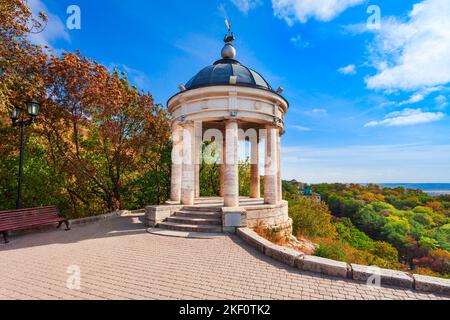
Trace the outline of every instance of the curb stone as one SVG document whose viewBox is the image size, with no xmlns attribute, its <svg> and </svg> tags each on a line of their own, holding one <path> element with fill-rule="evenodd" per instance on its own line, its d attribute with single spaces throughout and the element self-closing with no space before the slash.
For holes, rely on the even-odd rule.
<svg viewBox="0 0 450 320">
<path fill-rule="evenodd" d="M 84 218 L 69 220 L 70 225 L 79 225 L 97 222 L 102 220 L 106 220 L 122 216 L 123 215 L 128 214 L 131 212 L 129 211 L 124 210 L 122 211 L 118 211 L 110 213 L 97 216 L 88 217 Z"/>
<path fill-rule="evenodd" d="M 427 276 L 414 274 L 413 276 L 414 280 L 414 286 L 415 290 L 422 292 L 438 293 L 448 295 L 450 295 L 450 279 L 445 279 Z"/>
<path fill-rule="evenodd" d="M 331 276 L 339 277 L 344 278 L 348 278 L 349 270 L 348 264 L 344 262 L 341 262 L 319 257 L 313 256 L 305 256 L 301 259 L 298 259 L 296 265 L 299 269 L 312 272 L 319 273 Z"/>
<path fill-rule="evenodd" d="M 405 272 L 394 270 L 378 268 L 367 266 L 360 265 L 356 264 L 351 264 L 352 271 L 354 280 L 359 281 L 367 282 L 371 277 L 378 275 L 380 278 L 382 285 L 387 285 L 405 288 L 412 289 L 414 286 L 414 279 L 410 275 Z"/>
<path fill-rule="evenodd" d="M 270 257 L 276 260 L 284 263 L 289 265 L 293 267 L 295 267 L 296 263 L 297 260 L 303 256 L 303 253 L 293 249 L 282 247 L 275 245 L 271 245 L 271 246 L 265 248 L 265 255 Z"/>
<path fill-rule="evenodd" d="M 261 237 L 255 232 L 252 230 L 248 228 L 238 228 L 236 234 L 240 237 L 246 242 L 253 247 L 262 253 L 265 254 L 266 248 L 267 248 L 274 245 L 273 243 Z"/>
</svg>

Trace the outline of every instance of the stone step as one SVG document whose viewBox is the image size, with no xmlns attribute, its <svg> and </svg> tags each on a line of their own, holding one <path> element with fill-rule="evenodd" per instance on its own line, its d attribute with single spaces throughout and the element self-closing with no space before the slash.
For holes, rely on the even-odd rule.
<svg viewBox="0 0 450 320">
<path fill-rule="evenodd" d="M 205 211 L 195 211 L 181 210 L 174 213 L 174 216 L 179 217 L 186 217 L 204 219 L 221 219 L 221 213 L 219 212 Z"/>
<path fill-rule="evenodd" d="M 203 212 L 213 212 L 220 213 L 221 211 L 221 207 L 200 206 L 185 206 L 181 209 L 184 211 L 188 211 Z"/>
<path fill-rule="evenodd" d="M 180 224 L 201 225 L 217 225 L 221 226 L 222 222 L 220 218 L 203 218 L 189 217 L 177 216 L 173 216 L 168 218 L 167 217 L 167 222 L 179 223 Z"/>
<path fill-rule="evenodd" d="M 157 228 L 151 228 L 147 229 L 148 233 L 159 236 L 174 237 L 184 238 L 197 239 L 216 239 L 220 238 L 225 237 L 225 233 L 215 233 L 195 232 L 177 231 L 173 230 L 169 230 Z"/>
<path fill-rule="evenodd" d="M 220 233 L 222 232 L 222 228 L 221 226 L 207 225 L 196 225 L 184 224 L 169 222 L 163 222 L 157 225 L 160 229 L 172 230 L 190 232 L 197 232 L 216 233 Z"/>
</svg>

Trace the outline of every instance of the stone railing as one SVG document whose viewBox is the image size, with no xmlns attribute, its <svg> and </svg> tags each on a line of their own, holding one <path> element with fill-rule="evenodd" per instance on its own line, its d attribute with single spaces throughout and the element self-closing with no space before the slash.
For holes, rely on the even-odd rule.
<svg viewBox="0 0 450 320">
<path fill-rule="evenodd" d="M 183 205 L 162 205 L 160 206 L 147 206 L 145 209 L 145 222 L 146 226 L 153 227 L 164 221 L 166 219 L 173 215 L 175 212 L 181 210 L 183 207 Z"/>
<path fill-rule="evenodd" d="M 313 256 L 306 255 L 299 251 L 277 245 L 260 236 L 255 232 L 248 228 L 238 228 L 237 233 L 244 241 L 262 253 L 276 260 L 301 270 L 337 277 L 367 282 L 371 280 L 374 276 L 378 276 L 382 285 L 394 286 L 409 289 L 414 289 L 421 292 L 435 293 L 439 294 L 450 295 L 450 280 L 433 277 L 405 273 L 401 271 L 377 268 L 342 262 Z"/>
</svg>

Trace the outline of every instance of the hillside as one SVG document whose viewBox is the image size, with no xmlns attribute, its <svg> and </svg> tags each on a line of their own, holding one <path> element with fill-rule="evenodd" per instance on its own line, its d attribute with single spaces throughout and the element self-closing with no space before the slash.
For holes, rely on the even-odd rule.
<svg viewBox="0 0 450 320">
<path fill-rule="evenodd" d="M 294 234 L 309 238 L 319 245 L 315 253 L 316 255 L 354 263 L 358 263 L 402 270 L 411 270 L 416 273 L 450 278 L 449 262 L 450 258 L 450 196 L 431 196 L 419 190 L 381 187 L 374 185 L 365 186 L 353 184 L 321 184 L 309 186 L 313 192 L 311 196 L 302 196 L 299 191 L 305 185 L 293 181 L 284 183 L 285 198 L 290 201 L 290 215 L 294 221 Z M 316 199 L 317 193 L 322 197 L 322 203 Z"/>
</svg>

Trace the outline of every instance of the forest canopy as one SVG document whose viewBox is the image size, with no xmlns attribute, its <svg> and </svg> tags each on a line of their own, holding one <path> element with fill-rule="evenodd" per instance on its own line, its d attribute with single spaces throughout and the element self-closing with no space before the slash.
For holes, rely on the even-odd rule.
<svg viewBox="0 0 450 320">
<path fill-rule="evenodd" d="M 351 262 L 412 271 L 423 274 L 450 278 L 450 195 L 432 196 L 424 192 L 401 187 L 395 188 L 387 188 L 376 185 L 340 184 L 320 184 L 311 186 L 314 193 L 321 196 L 323 202 L 317 200 L 313 197 L 305 197 L 298 194 L 303 185 L 294 181 L 284 183 L 285 197 L 290 200 L 290 214 L 294 222 L 294 230 L 297 235 L 307 236 L 319 244 L 316 255 Z"/>
</svg>

